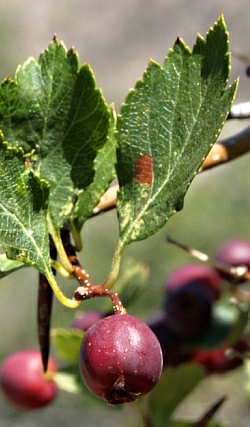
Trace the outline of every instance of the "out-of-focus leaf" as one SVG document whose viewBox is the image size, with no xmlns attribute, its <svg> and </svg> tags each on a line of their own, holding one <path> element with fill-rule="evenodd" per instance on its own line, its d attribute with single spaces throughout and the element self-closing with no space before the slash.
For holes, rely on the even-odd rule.
<svg viewBox="0 0 250 427">
<path fill-rule="evenodd" d="M 153 390 L 149 395 L 148 402 L 149 415 L 154 427 L 167 427 L 172 414 L 176 408 L 183 400 L 200 382 L 205 376 L 204 368 L 195 364 L 188 363 L 180 365 L 177 367 L 169 367 L 164 370 L 161 379 Z"/>
<path fill-rule="evenodd" d="M 121 270 L 120 274 L 116 282 L 115 286 L 115 290 L 118 294 L 121 301 L 126 309 L 130 308 L 138 299 L 138 297 L 142 291 L 146 284 L 146 282 L 149 276 L 149 266 L 143 262 L 139 262 L 134 259 L 130 257 L 126 257 L 124 261 Z M 105 300 L 102 305 L 102 310 L 105 311 L 110 310 L 110 301 Z"/>
<path fill-rule="evenodd" d="M 110 408 L 111 411 L 124 409 L 124 405 L 108 406 L 106 402 L 102 399 L 96 396 L 87 388 L 82 379 L 80 373 L 78 363 L 73 365 L 69 365 L 65 367 L 60 369 L 58 373 L 56 374 L 55 379 L 60 389 L 64 390 L 71 393 L 80 394 L 90 402 L 95 405 L 105 406 L 105 409 Z M 83 402 L 86 403 L 88 402 Z"/>
<path fill-rule="evenodd" d="M 78 364 L 79 358 L 79 354 L 81 343 L 85 332 L 79 330 L 73 329 L 68 329 L 58 328 L 52 330 L 51 335 L 52 342 L 56 350 L 59 357 L 69 363 L 74 363 Z"/>
</svg>

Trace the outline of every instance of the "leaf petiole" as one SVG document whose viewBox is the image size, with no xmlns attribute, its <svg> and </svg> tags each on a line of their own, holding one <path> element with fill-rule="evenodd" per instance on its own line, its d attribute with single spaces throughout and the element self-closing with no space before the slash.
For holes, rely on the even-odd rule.
<svg viewBox="0 0 250 427">
<path fill-rule="evenodd" d="M 63 277 L 67 279 L 73 279 L 75 278 L 73 274 L 69 273 L 60 263 L 55 260 L 51 259 L 50 263 L 51 263 L 52 268 L 53 268 Z"/>
<path fill-rule="evenodd" d="M 73 219 L 72 221 L 71 219 L 70 224 L 70 229 L 74 242 L 75 246 L 75 250 L 78 252 L 80 252 L 82 249 L 82 241 L 80 232 L 76 229 Z"/>
<path fill-rule="evenodd" d="M 103 284 L 102 287 L 106 289 L 111 289 L 116 281 L 120 270 L 120 267 L 122 255 L 126 245 L 124 245 L 123 241 L 119 240 L 114 254 L 110 271 L 106 280 Z"/>
<path fill-rule="evenodd" d="M 60 303 L 69 308 L 77 308 L 80 304 L 81 302 L 68 298 L 65 296 L 58 285 L 52 272 L 46 275 L 46 277 L 55 295 L 59 301 Z"/>
<path fill-rule="evenodd" d="M 63 244 L 60 233 L 60 230 L 57 230 L 52 222 L 51 218 L 48 215 L 48 218 L 49 232 L 54 242 L 60 260 L 63 267 L 69 274 L 73 273 L 74 269 L 74 267 L 69 260 L 64 247 Z"/>
</svg>

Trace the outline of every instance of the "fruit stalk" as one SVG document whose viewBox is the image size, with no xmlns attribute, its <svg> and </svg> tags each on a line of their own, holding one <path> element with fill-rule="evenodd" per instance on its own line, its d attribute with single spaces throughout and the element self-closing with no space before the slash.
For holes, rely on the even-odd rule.
<svg viewBox="0 0 250 427">
<path fill-rule="evenodd" d="M 110 298 L 113 304 L 113 307 L 115 314 L 126 314 L 126 309 L 124 308 L 122 303 L 117 293 L 114 292 L 108 289 L 103 289 L 102 286 L 82 286 L 78 287 L 75 293 L 74 298 L 78 301 L 80 301 L 96 297 L 104 297 L 106 296 Z"/>
<path fill-rule="evenodd" d="M 82 267 L 77 256 L 76 255 L 74 246 L 71 244 L 69 231 L 67 228 L 63 228 L 61 232 L 61 236 L 65 251 L 67 255 L 70 262 L 74 268 L 72 275 L 76 278 L 80 285 L 75 292 L 74 297 L 75 301 L 81 301 L 92 298 L 97 297 L 109 297 L 112 301 L 115 314 L 125 314 L 126 311 L 121 302 L 118 294 L 108 289 L 103 287 L 103 285 L 95 285 L 86 272 Z"/>
</svg>

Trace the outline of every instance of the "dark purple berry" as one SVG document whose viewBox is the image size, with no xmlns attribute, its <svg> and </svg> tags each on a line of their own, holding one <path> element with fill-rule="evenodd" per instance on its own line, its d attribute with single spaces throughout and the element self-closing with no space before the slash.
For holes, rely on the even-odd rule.
<svg viewBox="0 0 250 427">
<path fill-rule="evenodd" d="M 221 279 L 218 273 L 213 269 L 205 265 L 194 263 L 190 263 L 182 266 L 172 271 L 165 283 L 165 296 L 164 307 L 167 317 L 166 321 L 169 331 L 179 339 L 186 341 L 201 338 L 208 330 L 211 324 L 212 310 L 213 303 L 219 298 L 220 292 Z"/>
<path fill-rule="evenodd" d="M 169 292 L 176 290 L 184 286 L 194 282 L 199 282 L 200 286 L 206 290 L 210 294 L 213 301 L 219 300 L 220 292 L 221 278 L 216 270 L 206 265 L 195 263 L 188 263 L 174 269 L 167 278 L 165 284 L 165 289 Z"/>
<path fill-rule="evenodd" d="M 163 357 L 163 367 L 172 366 L 177 366 L 182 363 L 186 362 L 189 359 L 190 355 L 185 348 L 183 344 L 183 341 L 176 336 L 172 333 L 170 331 L 167 324 L 167 315 L 165 311 L 163 311 L 154 313 L 147 321 L 147 324 L 157 337 L 161 346 Z"/>
<path fill-rule="evenodd" d="M 80 351 L 79 365 L 82 378 L 89 389 L 97 396 L 104 399 L 110 404 L 116 405 L 122 403 L 134 401 L 138 397 L 143 396 L 152 390 L 160 378 L 162 370 L 162 354 L 159 342 L 155 335 L 145 323 L 138 319 L 127 314 L 115 314 L 117 315 L 108 316 L 94 324 L 86 333 L 83 339 Z"/>
<path fill-rule="evenodd" d="M 212 307 L 212 301 L 210 297 L 206 292 L 199 282 L 193 282 L 182 287 L 174 291 L 169 292 L 166 299 L 165 307 L 167 318 L 167 324 L 170 331 L 178 338 L 184 340 L 190 340 L 200 338 L 205 335 L 211 325 Z"/>
</svg>

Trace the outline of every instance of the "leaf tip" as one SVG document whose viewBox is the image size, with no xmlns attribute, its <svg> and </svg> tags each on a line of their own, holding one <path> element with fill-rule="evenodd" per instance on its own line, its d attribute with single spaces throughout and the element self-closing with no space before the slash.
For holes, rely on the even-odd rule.
<svg viewBox="0 0 250 427">
<path fill-rule="evenodd" d="M 191 53 L 190 49 L 186 44 L 184 40 L 179 36 L 178 36 L 173 46 L 173 49 L 170 49 L 169 53 L 171 54 L 177 50 L 179 51 L 179 49 L 183 51 L 184 52 L 189 53 L 187 54 Z"/>
<path fill-rule="evenodd" d="M 181 44 L 181 37 L 179 36 L 177 36 L 177 38 L 174 44 L 174 46 L 177 46 Z"/>
</svg>

